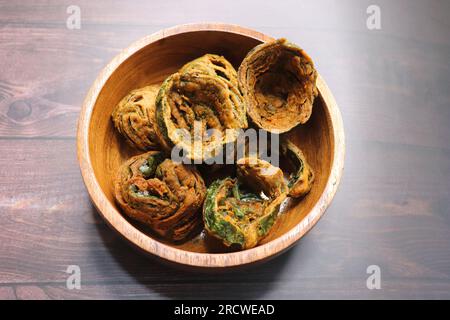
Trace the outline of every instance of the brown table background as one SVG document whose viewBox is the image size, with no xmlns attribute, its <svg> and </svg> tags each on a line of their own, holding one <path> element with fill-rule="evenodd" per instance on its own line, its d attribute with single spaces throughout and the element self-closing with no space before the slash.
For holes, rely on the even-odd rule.
<svg viewBox="0 0 450 320">
<path fill-rule="evenodd" d="M 0 299 L 123 298 L 370 298 L 450 298 L 450 21 L 450 1 L 237 1 L 102 1 L 0 1 Z M 98 73 L 119 51 L 141 37 L 176 24 L 212 21 L 235 23 L 278 37 L 285 37 L 301 45 L 311 56 L 334 94 L 343 115 L 347 142 L 345 169 L 340 188 L 331 206 L 315 228 L 291 250 L 266 264 L 238 273 L 207 275 L 175 270 L 137 253 L 115 235 L 96 214 L 83 184 L 76 157 L 76 124 L 82 101 Z M 382 30 L 369 31 L 366 26 L 368 4 L 380 5 Z M 366 268 L 373 263 L 381 268 L 381 290 L 366 289 Z M 67 7 L 73 4 L 81 7 L 81 30 L 70 30 L 66 27 Z M 67 265 L 79 265 L 81 269 L 81 290 L 67 290 Z"/>
</svg>

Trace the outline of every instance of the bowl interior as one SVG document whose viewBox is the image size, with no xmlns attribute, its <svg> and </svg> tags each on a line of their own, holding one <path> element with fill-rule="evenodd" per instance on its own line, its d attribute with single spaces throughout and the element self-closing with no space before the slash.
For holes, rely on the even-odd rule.
<svg viewBox="0 0 450 320">
<path fill-rule="evenodd" d="M 114 71 L 101 90 L 93 109 L 89 125 L 88 137 L 90 158 L 95 176 L 105 197 L 117 210 L 117 214 L 122 214 L 114 200 L 113 181 L 118 166 L 126 159 L 140 152 L 130 148 L 119 136 L 113 128 L 110 116 L 115 105 L 131 90 L 151 84 L 161 83 L 167 76 L 174 72 L 185 63 L 206 53 L 216 53 L 224 56 L 237 68 L 249 50 L 261 42 L 259 40 L 240 34 L 221 31 L 195 31 L 174 35 L 154 42 L 144 47 L 129 57 Z M 302 200 L 292 199 L 287 200 L 281 209 L 281 215 L 267 237 L 261 243 L 266 243 L 279 237 L 293 228 L 303 219 L 318 201 L 325 188 L 330 173 L 333 156 L 333 133 L 330 114 L 320 93 L 315 102 L 311 119 L 304 125 L 298 126 L 288 133 L 292 139 L 303 151 L 315 173 L 315 181 L 311 192 Z M 157 240 L 181 249 L 196 252 L 225 252 L 229 250 L 212 238 L 203 233 L 188 241 L 180 244 L 168 243 L 156 236 L 144 226 L 129 220 L 140 231 Z"/>
</svg>

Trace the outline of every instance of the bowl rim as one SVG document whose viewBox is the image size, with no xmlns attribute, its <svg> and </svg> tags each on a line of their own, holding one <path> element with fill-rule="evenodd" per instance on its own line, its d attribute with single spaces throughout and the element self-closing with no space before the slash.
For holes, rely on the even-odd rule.
<svg viewBox="0 0 450 320">
<path fill-rule="evenodd" d="M 161 242 L 140 231 L 128 221 L 122 215 L 112 204 L 102 191 L 94 172 L 90 158 L 89 143 L 89 129 L 92 113 L 98 97 L 105 84 L 118 66 L 135 53 L 150 44 L 165 38 L 185 33 L 204 31 L 215 31 L 232 33 L 250 37 L 263 42 L 273 40 L 273 38 L 257 31 L 236 25 L 223 23 L 194 23 L 179 25 L 165 29 L 139 39 L 115 56 L 100 73 L 90 88 L 82 106 L 78 122 L 77 137 L 77 154 L 82 176 L 90 197 L 98 212 L 110 226 L 124 238 L 142 250 L 152 254 L 164 260 L 188 266 L 208 268 L 219 268 L 234 267 L 253 263 L 269 259 L 291 247 L 312 228 L 323 215 L 335 195 L 343 173 L 345 150 L 345 141 L 343 123 L 340 111 L 332 94 L 324 80 L 319 74 L 317 80 L 317 86 L 321 96 L 324 101 L 331 125 L 334 142 L 333 156 L 330 173 L 323 192 L 314 206 L 297 225 L 279 237 L 259 246 L 246 250 L 228 253 L 201 253 L 182 250 Z"/>
</svg>

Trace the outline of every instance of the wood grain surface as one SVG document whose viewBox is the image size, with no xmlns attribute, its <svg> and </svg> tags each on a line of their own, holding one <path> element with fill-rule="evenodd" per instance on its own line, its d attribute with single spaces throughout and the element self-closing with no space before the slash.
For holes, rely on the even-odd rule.
<svg viewBox="0 0 450 320">
<path fill-rule="evenodd" d="M 193 1 L 188 4 L 171 1 L 75 1 L 0 1 L 0 299 L 129 298 L 358 298 L 450 298 L 450 90 L 450 46 L 448 16 L 450 5 L 447 1 L 292 1 L 280 2 L 240 1 L 241 8 L 230 2 Z M 341 109 L 346 133 L 346 165 L 341 185 L 331 206 L 316 227 L 291 250 L 266 264 L 252 268 L 244 273 L 206 274 L 190 273 L 167 267 L 134 251 L 111 231 L 95 212 L 82 181 L 76 157 L 76 123 L 83 99 L 100 70 L 122 49 L 139 38 L 175 24 L 201 21 L 217 21 L 240 24 L 276 37 L 283 36 L 300 45 L 312 56 L 318 69 L 332 91 Z M 367 6 L 377 3 L 381 9 L 382 30 L 367 30 Z M 66 29 L 67 7 L 73 3 L 81 8 L 81 30 Z M 381 290 L 369 290 L 366 286 L 368 265 L 378 265 L 381 270 Z M 68 264 L 81 267 L 81 289 L 68 290 L 66 286 Z"/>
</svg>

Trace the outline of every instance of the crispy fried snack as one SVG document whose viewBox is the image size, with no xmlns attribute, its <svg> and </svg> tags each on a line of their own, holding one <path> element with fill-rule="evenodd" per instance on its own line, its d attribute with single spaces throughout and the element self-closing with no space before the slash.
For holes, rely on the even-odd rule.
<svg viewBox="0 0 450 320">
<path fill-rule="evenodd" d="M 155 101 L 159 89 L 159 85 L 153 85 L 137 89 L 132 91 L 121 100 L 115 108 L 112 114 L 112 120 L 115 127 L 130 145 L 141 150 L 153 150 L 157 148 L 159 139 L 156 134 L 155 127 L 156 122 L 155 115 L 156 108 Z"/>
<path fill-rule="evenodd" d="M 287 195 L 288 189 L 281 170 L 267 162 L 256 158 L 249 157 L 240 159 L 237 164 L 238 174 L 238 179 L 227 178 L 213 182 L 208 189 L 203 209 L 203 220 L 208 233 L 221 240 L 227 246 L 235 245 L 244 250 L 256 246 L 261 239 L 267 235 L 277 218 L 280 206 Z"/>
<path fill-rule="evenodd" d="M 119 169 L 115 182 L 115 196 L 119 205 L 128 216 L 149 226 L 156 232 L 165 238 L 175 241 L 181 241 L 202 227 L 201 207 L 206 194 L 206 188 L 202 178 L 194 167 L 176 163 L 169 159 L 165 159 L 163 153 L 158 151 L 151 151 L 128 159 Z"/>
<path fill-rule="evenodd" d="M 248 115 L 257 126 L 270 132 L 281 133 L 288 131 L 297 125 L 305 123 L 311 116 L 314 99 L 318 93 L 316 86 L 317 73 L 309 56 L 300 48 L 284 39 L 280 39 L 275 41 L 258 45 L 249 52 L 239 67 L 238 74 L 239 85 L 245 101 Z"/>
<path fill-rule="evenodd" d="M 156 116 L 159 135 L 163 137 L 166 146 L 171 147 L 176 146 L 184 150 L 187 158 L 197 160 L 203 160 L 214 156 L 224 144 L 235 141 L 239 133 L 239 129 L 247 127 L 247 121 L 242 97 L 237 87 L 217 76 L 199 73 L 182 73 L 178 72 L 168 77 L 164 82 L 161 87 L 156 100 Z"/>
<path fill-rule="evenodd" d="M 222 56 L 217 55 L 213 54 L 205 54 L 205 55 L 190 62 L 184 65 L 179 71 L 181 73 L 199 73 L 208 75 L 212 76 L 216 76 L 227 82 L 232 86 L 238 87 L 237 73 L 233 66 Z"/>
<path fill-rule="evenodd" d="M 290 175 L 288 183 L 289 191 L 289 196 L 296 198 L 302 197 L 307 194 L 311 190 L 314 179 L 314 173 L 311 167 L 308 163 L 303 153 L 295 144 L 288 140 L 281 143 L 281 148 L 283 153 L 295 168 L 295 171 Z"/>
</svg>

